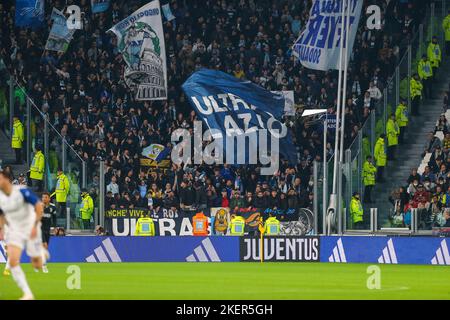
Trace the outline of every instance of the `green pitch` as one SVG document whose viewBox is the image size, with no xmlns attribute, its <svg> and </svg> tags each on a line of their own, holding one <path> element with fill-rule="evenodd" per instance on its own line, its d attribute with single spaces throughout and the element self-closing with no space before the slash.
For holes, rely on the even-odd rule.
<svg viewBox="0 0 450 320">
<path fill-rule="evenodd" d="M 247 263 L 220 263 L 216 264 L 184 263 L 162 263 L 124 264 L 76 264 L 81 270 L 81 290 L 69 290 L 66 284 L 70 274 L 66 274 L 69 264 L 49 264 L 50 274 L 34 273 L 30 265 L 23 266 L 32 289 L 37 299 L 215 299 L 338 299 L 450 299 L 450 267 L 425 266 L 381 265 L 381 290 L 367 290 L 367 265 L 347 264 Z M 11 278 L 0 275 L 0 300 L 20 298 L 21 293 Z"/>
</svg>

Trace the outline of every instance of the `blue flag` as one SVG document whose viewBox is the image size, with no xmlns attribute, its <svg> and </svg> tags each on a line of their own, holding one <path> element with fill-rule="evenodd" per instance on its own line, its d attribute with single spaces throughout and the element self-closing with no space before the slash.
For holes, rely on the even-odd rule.
<svg viewBox="0 0 450 320">
<path fill-rule="evenodd" d="M 44 21 L 44 0 L 17 0 L 16 2 L 15 23 L 16 27 L 27 27 L 35 29 L 41 27 Z"/>
<path fill-rule="evenodd" d="M 110 0 L 91 0 L 91 7 L 92 13 L 100 13 L 108 10 L 108 9 L 110 5 Z"/>
<path fill-rule="evenodd" d="M 336 130 L 336 115 L 328 114 L 327 119 L 327 126 L 328 130 L 327 133 L 333 135 L 335 134 Z M 322 120 L 316 124 L 317 131 L 320 133 L 323 133 L 324 129 L 324 127 L 323 120 L 324 122 L 326 117 L 327 116 L 323 115 L 318 119 Z"/>
<path fill-rule="evenodd" d="M 281 120 L 284 113 L 285 99 L 283 95 L 272 93 L 249 81 L 244 81 L 222 72 L 211 70 L 203 69 L 193 74 L 183 85 L 182 88 L 198 116 L 211 131 L 221 132 L 222 137 L 229 136 L 231 132 L 259 132 L 265 128 L 271 137 L 266 139 L 268 148 L 270 148 L 270 139 L 274 136 L 278 137 L 280 156 L 292 163 L 296 163 L 296 151 L 291 139 L 289 131 Z M 237 153 L 245 152 L 245 159 L 249 159 L 249 148 L 243 148 L 239 145 L 239 150 L 234 149 L 235 157 Z M 262 142 L 258 136 L 258 149 Z"/>
</svg>

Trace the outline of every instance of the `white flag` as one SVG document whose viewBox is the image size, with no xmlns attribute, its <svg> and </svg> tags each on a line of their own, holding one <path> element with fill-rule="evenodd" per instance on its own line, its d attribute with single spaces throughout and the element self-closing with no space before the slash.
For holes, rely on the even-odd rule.
<svg viewBox="0 0 450 320">
<path fill-rule="evenodd" d="M 159 0 L 155 0 L 142 7 L 114 26 L 109 31 L 113 32 L 117 37 L 119 49 L 122 54 L 127 65 L 124 76 L 127 84 L 136 94 L 136 100 L 163 100 L 167 99 L 167 76 L 166 55 L 160 5 Z"/>
<path fill-rule="evenodd" d="M 65 16 L 62 12 L 55 8 L 53 8 L 51 16 L 51 20 L 54 21 L 48 37 L 45 47 L 45 49 L 50 51 L 65 52 L 67 51 L 76 29 L 68 29 L 67 24 L 67 20 Z"/>
<path fill-rule="evenodd" d="M 341 28 L 346 26 L 346 20 L 342 25 L 342 15 L 341 11 L 343 0 L 337 0 L 333 1 L 327 0 L 314 0 L 310 13 L 309 20 L 303 31 L 293 47 L 293 53 L 300 61 L 303 66 L 310 69 L 325 71 L 332 69 L 339 70 L 339 64 L 341 33 Z M 350 27 L 348 55 L 349 60 L 352 51 L 361 15 L 363 0 L 349 0 L 350 12 Z M 347 12 L 347 6 L 345 6 L 345 12 Z"/>
</svg>

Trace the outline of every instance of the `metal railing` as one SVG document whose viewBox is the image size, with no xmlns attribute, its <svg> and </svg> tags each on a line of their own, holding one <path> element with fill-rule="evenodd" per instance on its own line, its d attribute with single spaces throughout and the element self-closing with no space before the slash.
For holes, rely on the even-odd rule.
<svg viewBox="0 0 450 320">
<path fill-rule="evenodd" d="M 38 145 L 41 149 L 45 158 L 45 167 L 43 184 L 45 191 L 54 191 L 56 186 L 58 168 L 62 170 L 69 180 L 70 186 L 67 202 L 67 212 L 59 212 L 57 224 L 69 230 L 76 230 L 85 229 L 82 223 L 80 214 L 81 196 L 81 189 L 86 188 L 94 198 L 96 215 L 101 215 L 98 209 L 104 207 L 105 189 L 99 187 L 105 184 L 104 175 L 100 175 L 100 164 L 83 158 L 81 154 L 75 150 L 71 143 L 71 138 L 58 130 L 55 118 L 53 124 L 50 116 L 44 109 L 36 104 L 33 98 L 28 95 L 26 89 L 18 83 L 15 77 L 7 72 L 6 67 L 2 71 L 7 80 L 0 84 L 0 129 L 3 129 L 6 135 L 11 139 L 14 115 L 18 116 L 24 126 L 25 132 L 25 140 L 23 146 L 24 159 L 29 169 Z M 100 221 L 98 216 L 94 215 L 92 219 L 88 230 L 93 231 L 95 227 L 94 221 Z"/>
<path fill-rule="evenodd" d="M 427 8 L 423 21 L 406 47 L 400 48 L 398 62 L 392 75 L 383 83 L 377 83 L 383 94 L 383 98 L 376 105 L 370 116 L 365 122 L 353 142 L 345 153 L 345 159 L 341 169 L 343 174 L 342 188 L 340 192 L 342 205 L 338 208 L 341 212 L 342 221 L 336 221 L 334 231 L 339 233 L 343 230 L 352 230 L 352 224 L 348 209 L 353 192 L 357 191 L 363 196 L 364 188 L 362 173 L 362 167 L 367 155 L 373 155 L 375 142 L 381 134 L 386 133 L 386 126 L 389 116 L 394 113 L 401 99 L 406 99 L 409 111 L 411 111 L 411 105 L 410 82 L 412 77 L 417 71 L 418 63 L 427 50 L 428 45 L 434 34 L 438 37 L 444 59 L 445 37 L 442 28 L 442 20 L 447 14 L 446 10 L 447 6 L 445 0 L 430 4 Z M 357 232 L 380 232 L 380 222 L 385 221 L 389 213 L 377 208 L 365 208 L 365 221 L 369 222 L 365 229 Z M 318 217 L 324 222 L 326 213 L 320 200 L 324 195 L 329 196 L 330 190 L 323 190 L 321 180 L 318 176 L 314 181 L 319 183 L 317 190 L 318 194 L 315 198 Z M 318 164 L 317 174 L 323 175 L 322 165 Z M 328 174 L 332 177 L 333 170 L 332 165 Z M 371 218 L 375 212 L 377 217 Z M 343 229 L 337 227 L 343 224 Z M 326 229 L 324 224 L 322 232 Z M 415 212 L 415 218 L 419 215 Z"/>
</svg>

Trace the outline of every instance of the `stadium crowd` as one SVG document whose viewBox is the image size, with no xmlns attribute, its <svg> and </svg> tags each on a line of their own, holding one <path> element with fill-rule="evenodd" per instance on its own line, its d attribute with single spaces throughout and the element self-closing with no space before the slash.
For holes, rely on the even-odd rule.
<svg viewBox="0 0 450 320">
<path fill-rule="evenodd" d="M 391 201 L 394 206 L 394 213 L 393 220 L 400 226 L 404 225 L 408 226 L 411 225 L 411 209 L 418 209 L 418 221 L 420 229 L 428 229 L 434 227 L 450 227 L 450 184 L 450 127 L 445 113 L 440 116 L 434 131 L 428 133 L 428 138 L 424 148 L 423 159 L 427 154 L 430 155 L 429 160 L 422 173 L 420 174 L 417 168 L 412 169 L 410 174 L 404 185 L 393 191 L 390 198 Z M 448 95 L 450 91 L 447 91 L 444 95 L 443 103 L 444 111 L 448 111 Z M 441 133 L 443 137 L 442 141 L 437 133 Z"/>
<path fill-rule="evenodd" d="M 150 207 L 182 208 L 229 207 L 272 207 L 283 208 L 312 207 L 312 162 L 322 158 L 323 140 L 320 126 L 315 119 L 301 117 L 302 110 L 309 108 L 328 108 L 330 115 L 336 112 L 337 72 L 316 72 L 303 68 L 292 54 L 292 46 L 308 18 L 310 1 L 289 0 L 281 1 L 259 0 L 171 0 L 170 5 L 176 20 L 164 22 L 165 40 L 168 65 L 169 97 L 167 101 L 137 102 L 125 84 L 123 73 L 125 64 L 117 49 L 116 39 L 105 31 L 148 1 L 140 0 L 114 2 L 106 13 L 92 15 L 89 0 L 76 1 L 84 15 L 84 29 L 76 32 L 68 51 L 63 54 L 45 51 L 44 46 L 52 23 L 49 19 L 51 4 L 46 0 L 46 24 L 44 30 L 34 31 L 14 28 L 14 8 L 9 0 L 0 4 L 0 28 L 1 55 L 5 63 L 41 110 L 49 115 L 50 122 L 67 140 L 93 171 L 100 159 L 106 160 L 107 208 Z M 238 78 L 251 80 L 269 90 L 293 90 L 297 109 L 296 116 L 286 118 L 298 154 L 298 163 L 292 164 L 283 161 L 277 174 L 270 177 L 260 176 L 258 167 L 206 166 L 173 166 L 163 172 L 150 172 L 139 165 L 143 148 L 155 143 L 170 146 L 171 132 L 178 128 L 191 128 L 197 118 L 181 89 L 183 82 L 194 72 L 203 67 L 221 70 Z M 345 143 L 348 147 L 382 96 L 383 85 L 391 75 L 397 62 L 419 23 L 426 2 L 418 0 L 400 1 L 374 1 L 382 7 L 382 30 L 367 30 L 363 14 L 351 58 L 348 83 L 349 90 L 346 111 Z M 15 110 L 19 118 L 23 120 L 25 103 L 17 96 Z M 430 183 L 438 184 L 440 166 L 445 159 L 435 165 Z M 65 3 L 52 1 L 59 10 L 75 1 L 69 0 Z M 329 158 L 333 153 L 331 137 L 327 146 Z M 36 124 L 38 133 L 43 127 L 41 122 Z"/>
</svg>

